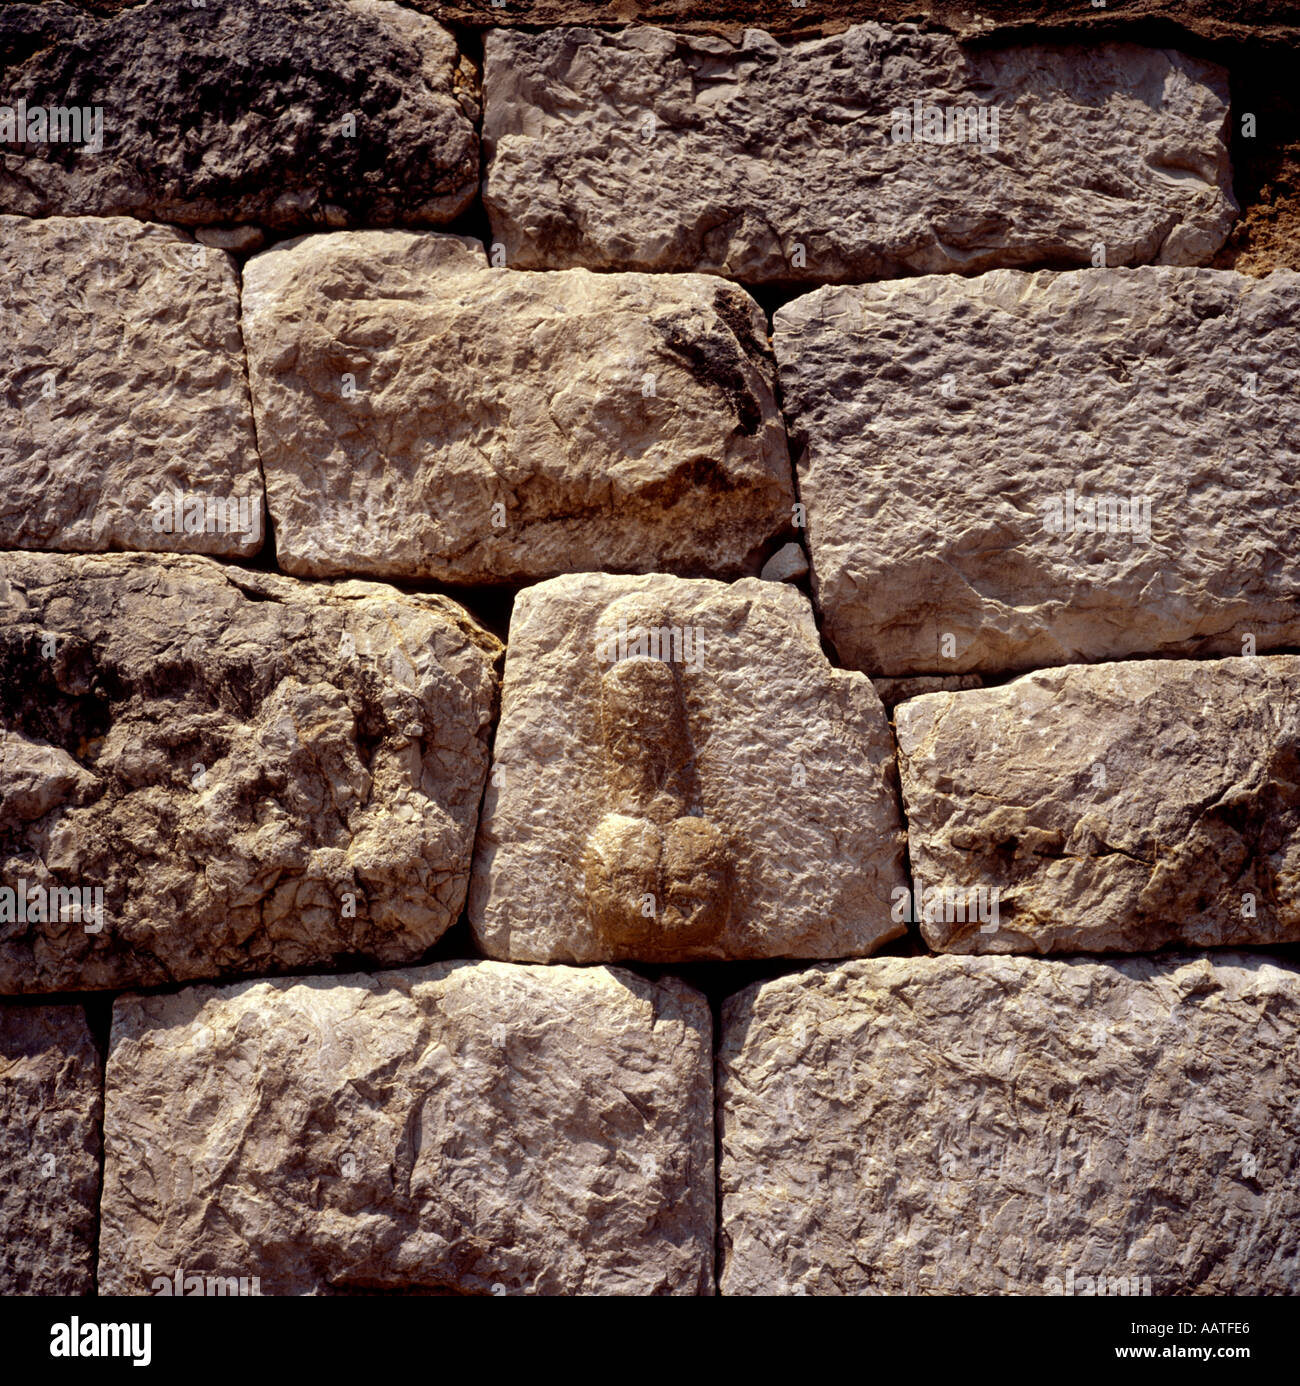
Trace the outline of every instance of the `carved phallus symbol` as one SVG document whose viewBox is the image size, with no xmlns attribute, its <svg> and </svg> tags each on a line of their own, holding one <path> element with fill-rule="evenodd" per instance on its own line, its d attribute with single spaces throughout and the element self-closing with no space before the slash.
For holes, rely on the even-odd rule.
<svg viewBox="0 0 1300 1386">
<path fill-rule="evenodd" d="M 601 718 L 610 809 L 589 836 L 584 857 L 586 899 L 592 923 L 606 942 L 642 956 L 671 953 L 711 942 L 725 926 L 731 908 L 734 872 L 728 843 L 715 824 L 700 815 L 694 772 L 694 755 L 678 667 L 655 658 L 633 657 L 616 662 L 602 677 Z"/>
</svg>

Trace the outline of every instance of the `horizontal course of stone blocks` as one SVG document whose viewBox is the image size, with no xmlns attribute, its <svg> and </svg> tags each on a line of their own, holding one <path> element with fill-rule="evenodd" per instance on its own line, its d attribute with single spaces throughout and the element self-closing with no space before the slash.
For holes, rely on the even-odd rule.
<svg viewBox="0 0 1300 1386">
<path fill-rule="evenodd" d="M 1192 5 L 1176 50 L 1121 17 L 999 28 L 993 16 L 758 12 L 710 33 L 716 9 L 643 8 L 681 30 L 599 13 L 370 0 L 101 0 L 3 6 L 0 16 L 0 1157 L 0 1295 L 1298 1295 L 1300 604 L 1294 566 L 1300 260 L 1261 266 L 1240 223 L 1286 225 L 1284 101 Z"/>
<path fill-rule="evenodd" d="M 889 958 L 824 967 L 752 986 L 726 1002 L 719 1039 L 721 1293 L 1111 1295 L 1300 1294 L 1300 1188 L 1296 1185 L 1294 1115 L 1300 1095 L 1294 1052 L 1300 1039 L 1300 972 L 1250 954 L 1219 953 L 1092 964 L 1009 958 Z"/>
</svg>

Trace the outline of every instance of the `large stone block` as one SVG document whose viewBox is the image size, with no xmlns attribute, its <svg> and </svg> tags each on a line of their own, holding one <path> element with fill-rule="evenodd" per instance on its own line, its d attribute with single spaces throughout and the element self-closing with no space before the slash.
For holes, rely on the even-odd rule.
<svg viewBox="0 0 1300 1386">
<path fill-rule="evenodd" d="M 412 971 L 195 988 L 171 996 L 123 997 L 116 1002 L 107 1081 L 105 1192 L 100 1250 L 101 1293 L 164 1294 L 194 1277 L 253 1281 L 263 1296 L 405 1290 L 449 1294 L 697 1294 L 711 1291 L 714 1241 L 711 1020 L 706 998 L 674 978 L 655 983 L 611 969 L 524 968 L 483 962 L 445 963 Z"/>
<path fill-rule="evenodd" d="M 1300 644 L 1300 575 L 1285 559 L 1299 525 L 1297 439 L 1300 434 L 1300 274 L 1280 270 L 1261 280 L 1227 271 L 1147 267 L 1062 273 L 998 271 L 970 280 L 951 275 L 816 291 L 777 311 L 774 340 L 808 525 L 814 589 L 827 636 L 847 665 L 876 674 L 995 672 L 1147 654 L 1234 654 Z"/>
<path fill-rule="evenodd" d="M 263 542 L 263 495 L 239 322 L 239 277 L 228 254 L 196 244 L 184 232 L 128 219 L 0 217 L 0 313 L 7 341 L 0 367 L 0 431 L 0 548 L 176 550 L 234 555 L 255 553 Z"/>
<path fill-rule="evenodd" d="M 1214 661 L 1136 661 L 1041 671 L 1000 687 L 916 697 L 894 709 L 918 921 L 929 946 L 952 952 L 1148 951 L 1176 942 L 1205 946 L 1300 941 L 1300 658 L 1275 656 Z"/>
<path fill-rule="evenodd" d="M 1295 1178 L 1295 1123 L 1300 1104 L 1300 974 L 1293 965 L 1246 953 L 1091 963 L 1008 958 L 888 958 L 818 968 L 751 987 L 724 1003 L 719 1068 L 721 1291 L 725 1294 L 1295 1295 L 1300 1292 L 1300 1191 Z"/>
<path fill-rule="evenodd" d="M 523 590 L 514 605 L 493 767 L 480 824 L 468 914 L 486 953 L 525 962 L 839 956 L 865 954 L 906 930 L 894 896 L 905 888 L 892 740 L 880 700 L 866 677 L 833 668 L 823 655 L 808 599 L 791 586 L 749 578 L 730 584 L 657 575 L 638 578 L 587 574 L 560 578 Z"/>
<path fill-rule="evenodd" d="M 1053 262 L 1089 265 L 1100 242 L 1110 263 L 1204 264 L 1225 240 L 1235 209 L 1225 131 L 1230 101 L 1224 70 L 1176 52 L 1111 42 L 1083 48 L 1043 46 L 965 49 L 951 35 L 864 23 L 837 35 L 783 46 L 768 33 L 748 28 L 739 40 L 677 34 L 646 26 L 608 32 L 584 28 L 490 32 L 485 39 L 484 195 L 494 234 L 514 266 L 710 271 L 745 281 L 828 282 Z"/>
<path fill-rule="evenodd" d="M 103 1079 L 102 1064 L 82 1007 L 0 1004 L 0 1295 L 88 1295 L 94 1290 L 94 1258 L 100 1185 L 100 1130 Z"/>
<path fill-rule="evenodd" d="M 244 317 L 254 402 L 280 563 L 293 573 L 425 577 L 453 583 L 518 582 L 588 569 L 659 570 L 726 576 L 757 572 L 766 540 L 792 523 L 793 486 L 764 315 L 744 291 L 704 276 L 599 275 L 580 269 L 552 275 L 490 268 L 480 243 L 457 237 L 389 231 L 307 237 L 262 253 L 244 267 Z"/>
<path fill-rule="evenodd" d="M 189 225 L 254 222 L 273 227 L 447 223 L 471 205 L 478 183 L 477 91 L 451 35 L 437 23 L 389 0 L 218 0 L 196 7 L 187 0 L 156 0 L 102 19 L 61 5 L 10 4 L 0 11 L 0 76 L 15 119 L 9 132 L 0 109 L 0 210 L 34 216 L 58 214 L 125 215 Z"/>
<path fill-rule="evenodd" d="M 450 600 L 361 583 L 313 586 L 192 557 L 5 555 L 0 564 L 0 990 L 14 992 L 116 987 L 307 967 L 354 954 L 391 963 L 415 960 L 458 916 L 464 899 L 493 713 L 499 644 Z"/>
</svg>

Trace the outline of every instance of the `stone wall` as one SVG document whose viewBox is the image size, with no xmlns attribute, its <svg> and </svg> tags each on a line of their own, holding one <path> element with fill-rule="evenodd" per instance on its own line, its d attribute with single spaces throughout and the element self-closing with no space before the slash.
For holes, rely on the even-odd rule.
<svg viewBox="0 0 1300 1386">
<path fill-rule="evenodd" d="M 1295 7 L 1258 4 L 927 4 L 631 3 L 345 0 L 58 0 L 0 8 L 0 1294 L 165 1295 L 1300 1294 L 1300 634 L 1300 220 Z"/>
</svg>

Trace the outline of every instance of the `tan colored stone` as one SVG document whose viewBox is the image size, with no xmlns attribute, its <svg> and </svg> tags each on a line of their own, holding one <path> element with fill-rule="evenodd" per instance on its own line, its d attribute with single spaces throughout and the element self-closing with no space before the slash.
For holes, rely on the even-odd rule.
<svg viewBox="0 0 1300 1386">
<path fill-rule="evenodd" d="M 415 960 L 458 918 L 464 898 L 494 706 L 499 644 L 452 601 L 364 583 L 314 586 L 192 557 L 15 555 L 0 555 L 0 885 L 16 898 L 0 903 L 0 992 L 34 992 L 142 985 L 324 965 L 353 954 L 388 963 Z"/>
<path fill-rule="evenodd" d="M 0 363 L 0 424 L 0 547 L 98 551 L 116 548 L 252 555 L 263 543 L 263 494 L 239 324 L 239 278 L 229 254 L 197 244 L 181 230 L 128 219 L 0 216 L 0 283 L 4 284 L 5 351 Z"/>
<path fill-rule="evenodd" d="M 121 998 L 116 1002 L 107 1083 L 105 1191 L 100 1249 L 101 1293 L 147 1295 L 185 1275 L 256 1278 L 262 1295 L 413 1291 L 440 1294 L 695 1294 L 711 1292 L 714 1227 L 710 1011 L 704 996 L 671 977 L 655 983 L 622 971 L 458 962 L 407 971 L 193 988 L 175 995 Z"/>
<path fill-rule="evenodd" d="M 299 239 L 255 256 L 244 268 L 244 319 L 256 415 L 281 567 L 300 575 L 373 574 L 465 583 L 519 582 L 582 569 L 661 570 L 728 576 L 757 572 L 764 542 L 792 522 L 793 484 L 762 311 L 741 289 L 704 276 L 529 274 L 490 268 L 478 241 L 434 234 L 361 232 Z"/>
<path fill-rule="evenodd" d="M 1300 1108 L 1300 975 L 1294 965 L 1251 953 L 1064 963 L 1018 958 L 884 958 L 814 969 L 750 987 L 724 1003 L 719 1068 L 721 1287 L 723 1294 L 1294 1295 L 1300 1292 L 1300 1190 L 1295 1179 L 1294 1116 Z"/>
<path fill-rule="evenodd" d="M 488 955 L 526 962 L 837 956 L 866 953 L 905 931 L 891 916 L 892 892 L 905 887 L 892 744 L 882 708 L 866 677 L 832 668 L 822 652 L 808 599 L 794 587 L 747 577 L 732 585 L 656 575 L 635 578 L 583 573 L 539 584 L 520 592 L 513 610 L 493 768 L 484 802 L 468 910 L 479 942 Z"/>
<path fill-rule="evenodd" d="M 809 569 L 806 555 L 801 545 L 793 542 L 784 545 L 773 554 L 764 564 L 759 575 L 762 579 L 770 581 L 796 581 L 807 576 Z"/>
<path fill-rule="evenodd" d="M 836 35 L 783 45 L 757 27 L 728 38 L 685 35 L 651 27 L 490 31 L 485 37 L 484 202 L 508 264 L 521 268 L 707 271 L 749 282 L 833 282 L 1044 263 L 1088 265 L 1103 242 L 1109 264 L 1204 264 L 1224 242 L 1236 210 L 1225 133 L 1230 104 L 1226 71 L 1169 49 L 1101 42 L 1086 48 L 1044 45 L 963 48 L 950 34 L 867 22 Z M 936 112 L 947 144 L 910 139 L 916 110 L 928 136 Z"/>
<path fill-rule="evenodd" d="M 915 903 L 923 937 L 932 948 L 954 952 L 1150 951 L 1176 942 L 1199 946 L 1300 942 L 1300 658 L 1275 656 L 1217 661 L 1135 661 L 1041 671 L 996 688 L 919 696 L 894 711 L 913 880 L 928 892 Z"/>
<path fill-rule="evenodd" d="M 774 340 L 807 519 L 814 592 L 826 636 L 846 665 L 880 675 L 994 673 L 1147 654 L 1227 655 L 1300 645 L 1300 575 L 1284 558 L 1300 525 L 1300 402 L 1300 274 L 1280 270 L 1259 281 L 1230 271 L 1150 267 L 1061 273 L 997 271 L 970 280 L 953 275 L 816 291 L 776 311 Z"/>
</svg>

